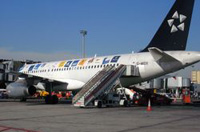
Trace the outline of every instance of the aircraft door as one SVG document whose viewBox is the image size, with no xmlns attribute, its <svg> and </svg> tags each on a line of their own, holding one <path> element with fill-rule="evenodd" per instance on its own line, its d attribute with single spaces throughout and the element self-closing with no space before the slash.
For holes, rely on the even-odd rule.
<svg viewBox="0 0 200 132">
<path fill-rule="evenodd" d="M 128 64 L 130 65 L 127 65 L 126 70 L 126 75 L 129 76 L 139 76 L 139 67 L 137 65 L 137 57 L 134 57 L 136 56 L 131 54 L 129 60 Z"/>
</svg>

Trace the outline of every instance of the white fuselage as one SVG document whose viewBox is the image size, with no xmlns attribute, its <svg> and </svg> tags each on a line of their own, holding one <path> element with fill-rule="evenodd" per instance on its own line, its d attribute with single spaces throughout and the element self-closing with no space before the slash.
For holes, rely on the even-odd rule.
<svg viewBox="0 0 200 132">
<path fill-rule="evenodd" d="M 69 60 L 60 61 L 25 65 L 20 70 L 20 72 L 26 74 L 35 76 L 51 80 L 62 82 L 69 84 L 63 89 L 68 90 L 74 90 L 79 89 L 90 79 L 99 71 L 103 69 L 106 65 L 112 65 L 117 66 L 121 64 L 126 65 L 134 65 L 139 68 L 140 76 L 136 77 L 128 77 L 124 76 L 120 78 L 121 83 L 124 87 L 132 85 L 138 83 L 173 72 L 200 61 L 200 52 L 175 51 L 165 52 L 178 60 L 179 61 L 173 61 L 159 62 L 154 59 L 150 52 L 128 54 L 97 57 L 81 59 Z"/>
</svg>

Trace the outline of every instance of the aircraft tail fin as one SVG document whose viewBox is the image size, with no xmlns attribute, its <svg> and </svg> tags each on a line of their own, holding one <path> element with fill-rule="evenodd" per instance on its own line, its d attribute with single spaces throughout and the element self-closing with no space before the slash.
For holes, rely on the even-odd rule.
<svg viewBox="0 0 200 132">
<path fill-rule="evenodd" d="M 148 48 L 152 47 L 156 47 L 164 51 L 183 50 L 185 50 L 187 42 L 189 31 L 192 15 L 194 5 L 194 1 L 196 0 L 176 0 L 176 1 L 164 20 L 160 27 L 151 41 L 148 46 L 144 49 L 139 52 L 148 52 Z"/>
</svg>

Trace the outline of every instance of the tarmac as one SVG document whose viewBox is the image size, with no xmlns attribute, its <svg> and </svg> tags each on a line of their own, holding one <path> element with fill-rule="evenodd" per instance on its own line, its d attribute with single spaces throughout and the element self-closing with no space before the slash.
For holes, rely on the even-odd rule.
<svg viewBox="0 0 200 132">
<path fill-rule="evenodd" d="M 170 105 L 172 106 L 153 106 L 151 111 L 146 111 L 146 107 L 122 107 L 100 108 L 75 108 L 70 102 L 64 101 L 58 104 L 54 105 L 45 104 L 43 100 L 35 100 L 31 99 L 26 102 L 19 102 L 19 100 L 7 99 L 0 99 L 0 131 L 9 132 L 63 132 L 134 132 L 180 132 L 178 131 L 185 132 L 200 132 L 200 106 L 196 105 L 197 106 Z"/>
</svg>

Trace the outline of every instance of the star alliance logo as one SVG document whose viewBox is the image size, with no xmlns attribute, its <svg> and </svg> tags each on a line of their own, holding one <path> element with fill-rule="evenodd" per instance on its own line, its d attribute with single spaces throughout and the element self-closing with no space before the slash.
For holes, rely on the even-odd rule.
<svg viewBox="0 0 200 132">
<path fill-rule="evenodd" d="M 176 11 L 173 15 L 171 20 L 170 18 L 168 21 L 168 23 L 171 28 L 171 33 L 174 33 L 180 30 L 180 31 L 184 31 L 185 27 L 185 23 L 183 22 L 188 18 L 186 16 L 181 14 L 179 15 L 180 14 Z M 179 25 L 175 25 L 174 22 L 175 20 L 179 20 L 180 24 Z"/>
</svg>

